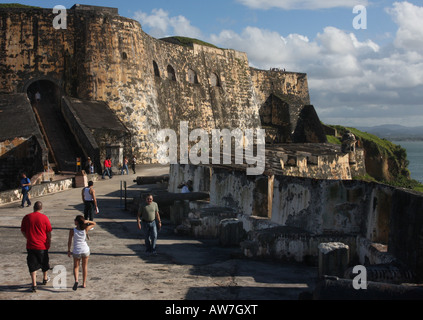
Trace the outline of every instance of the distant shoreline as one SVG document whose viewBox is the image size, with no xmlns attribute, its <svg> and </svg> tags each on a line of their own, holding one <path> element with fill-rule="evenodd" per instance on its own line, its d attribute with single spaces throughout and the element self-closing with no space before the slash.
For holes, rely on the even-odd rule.
<svg viewBox="0 0 423 320">
<path fill-rule="evenodd" d="M 423 139 L 419 140 L 401 140 L 403 141 L 395 140 L 390 140 L 393 144 L 399 145 L 406 150 L 407 154 L 407 159 L 409 162 L 408 168 L 410 172 L 411 178 L 420 182 L 423 183 Z"/>
<path fill-rule="evenodd" d="M 367 127 L 357 127 L 358 130 L 372 134 L 382 139 L 385 139 L 391 141 L 423 141 L 423 126 L 413 127 L 408 127 L 400 125 L 379 125 L 381 126 Z"/>
</svg>

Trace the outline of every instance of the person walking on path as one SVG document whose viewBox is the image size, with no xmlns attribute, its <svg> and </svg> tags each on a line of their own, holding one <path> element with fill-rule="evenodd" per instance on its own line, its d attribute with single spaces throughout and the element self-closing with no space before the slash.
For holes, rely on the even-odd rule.
<svg viewBox="0 0 423 320">
<path fill-rule="evenodd" d="M 128 164 L 128 160 L 126 156 L 125 155 L 123 162 L 121 173 L 121 175 L 124 175 L 124 171 L 126 171 L 127 175 L 129 175 Z"/>
<path fill-rule="evenodd" d="M 28 179 L 25 173 L 22 173 L 20 183 L 21 187 L 22 197 L 21 208 L 24 208 L 25 202 L 27 202 L 27 207 L 29 207 L 31 206 L 31 202 L 29 198 L 29 189 L 30 191 L 31 182 L 29 178 Z"/>
<path fill-rule="evenodd" d="M 68 257 L 73 256 L 74 264 L 73 270 L 75 282 L 73 288 L 74 291 L 76 291 L 78 287 L 79 281 L 79 270 L 82 260 L 82 269 L 83 281 L 82 288 L 86 288 L 87 284 L 88 265 L 88 261 L 90 254 L 90 249 L 87 243 L 88 235 L 88 231 L 93 229 L 96 224 L 95 222 L 85 220 L 83 216 L 79 215 L 74 219 L 75 227 L 69 231 L 68 246 Z M 73 249 L 71 252 L 72 243 L 73 241 Z"/>
<path fill-rule="evenodd" d="M 133 174 L 136 174 L 136 166 L 137 160 L 135 156 L 133 156 L 131 162 L 131 163 Z"/>
<path fill-rule="evenodd" d="M 89 181 L 88 183 L 88 187 L 84 187 L 81 192 L 82 200 L 84 204 L 84 216 L 85 220 L 95 221 L 94 220 L 94 214 L 98 214 L 98 208 L 96 196 L 95 191 L 93 185 L 94 185 L 93 181 Z"/>
<path fill-rule="evenodd" d="M 102 179 L 106 179 L 105 178 L 106 173 L 109 177 L 110 180 L 112 177 L 112 165 L 110 157 L 107 157 L 105 161 L 104 162 L 104 169 L 102 177 Z"/>
<path fill-rule="evenodd" d="M 21 224 L 21 231 L 27 242 L 26 246 L 27 250 L 27 263 L 31 278 L 32 284 L 32 292 L 37 292 L 37 283 L 36 278 L 38 269 L 41 269 L 43 273 L 43 280 L 42 284 L 45 285 L 49 282 L 50 278 L 47 273 L 50 268 L 48 251 L 51 245 L 51 236 L 52 228 L 48 217 L 41 213 L 42 207 L 42 203 L 38 200 L 34 205 L 34 212 L 24 217 Z"/>
<path fill-rule="evenodd" d="M 94 164 L 91 158 L 89 157 L 88 156 L 87 161 L 85 167 L 86 172 L 89 174 L 94 174 Z"/>
<path fill-rule="evenodd" d="M 145 243 L 146 249 L 146 253 L 156 255 L 156 246 L 158 231 L 161 227 L 161 221 L 159 213 L 158 204 L 155 202 L 153 202 L 153 197 L 150 193 L 146 198 L 146 203 L 141 204 L 138 210 L 137 219 L 138 229 L 143 230 L 144 234 Z"/>
</svg>

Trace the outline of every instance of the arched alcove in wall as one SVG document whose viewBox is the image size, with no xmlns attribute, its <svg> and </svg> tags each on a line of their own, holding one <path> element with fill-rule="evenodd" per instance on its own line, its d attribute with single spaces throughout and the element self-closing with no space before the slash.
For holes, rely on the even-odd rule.
<svg viewBox="0 0 423 320">
<path fill-rule="evenodd" d="M 168 78 L 169 80 L 176 81 L 176 74 L 174 68 L 170 65 L 169 64 L 167 68 Z"/>
<path fill-rule="evenodd" d="M 188 82 L 193 84 L 197 84 L 199 83 L 198 79 L 197 74 L 194 70 L 190 69 L 188 71 L 187 77 L 188 75 Z"/>
<path fill-rule="evenodd" d="M 35 99 L 37 91 L 43 101 L 53 104 L 60 109 L 61 97 L 61 89 L 54 81 L 47 79 L 40 79 L 31 81 L 25 86 L 25 90 L 31 103 L 34 104 L 36 99 Z"/>
<path fill-rule="evenodd" d="M 219 87 L 220 85 L 220 80 L 217 74 L 216 73 L 212 73 L 210 76 L 210 83 L 212 87 Z"/>
<path fill-rule="evenodd" d="M 153 60 L 153 64 L 154 74 L 156 77 L 160 77 L 160 71 L 158 66 L 156 62 L 156 61 Z"/>
</svg>

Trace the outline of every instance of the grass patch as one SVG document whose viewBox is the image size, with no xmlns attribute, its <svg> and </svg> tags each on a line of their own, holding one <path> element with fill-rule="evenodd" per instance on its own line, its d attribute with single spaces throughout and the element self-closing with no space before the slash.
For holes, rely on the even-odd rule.
<svg viewBox="0 0 423 320">
<path fill-rule="evenodd" d="M 27 9 L 35 8 L 39 9 L 42 7 L 30 6 L 17 3 L 10 3 L 4 4 L 6 3 L 0 3 L 0 8 L 29 8 Z"/>
<path fill-rule="evenodd" d="M 328 135 L 327 136 L 328 143 L 339 145 L 341 145 L 341 142 L 339 138 L 334 136 Z"/>
<path fill-rule="evenodd" d="M 188 47 L 193 47 L 193 44 L 197 44 L 199 45 L 206 46 L 218 49 L 220 49 L 220 48 L 214 45 L 204 41 L 197 39 L 186 37 L 176 36 L 172 36 L 174 37 L 163 38 L 159 40 L 161 40 L 172 43 L 177 44 Z"/>
</svg>

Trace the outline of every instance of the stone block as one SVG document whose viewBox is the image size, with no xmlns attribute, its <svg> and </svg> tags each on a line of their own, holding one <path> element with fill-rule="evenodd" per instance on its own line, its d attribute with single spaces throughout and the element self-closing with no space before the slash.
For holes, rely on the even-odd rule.
<svg viewBox="0 0 423 320">
<path fill-rule="evenodd" d="M 82 171 L 76 174 L 75 179 L 75 187 L 78 188 L 88 187 L 88 179 L 87 175 L 83 169 Z"/>
<path fill-rule="evenodd" d="M 239 246 L 241 242 L 245 237 L 245 232 L 243 228 L 243 222 L 237 219 L 225 219 L 219 222 L 219 227 L 219 233 L 218 231 L 220 245 L 226 247 Z"/>
<path fill-rule="evenodd" d="M 182 223 L 188 216 L 189 212 L 189 201 L 187 200 L 178 200 L 177 202 L 176 200 L 172 206 L 170 206 L 170 219 L 172 223 L 178 225 Z"/>
<path fill-rule="evenodd" d="M 318 246 L 319 252 L 319 278 L 325 275 L 332 276 L 343 277 L 345 271 L 348 267 L 349 261 L 349 246 L 339 242 L 329 242 L 327 243 L 322 243 Z"/>
</svg>

